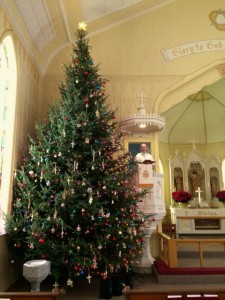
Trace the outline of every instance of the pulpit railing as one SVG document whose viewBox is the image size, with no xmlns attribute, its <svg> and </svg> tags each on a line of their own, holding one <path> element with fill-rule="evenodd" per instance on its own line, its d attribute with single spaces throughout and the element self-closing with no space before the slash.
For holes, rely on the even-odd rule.
<svg viewBox="0 0 225 300">
<path fill-rule="evenodd" d="M 215 244 L 222 246 L 224 257 L 224 265 L 225 263 L 225 239 L 205 239 L 207 238 L 201 239 L 196 239 L 198 238 L 193 239 L 189 238 L 181 239 L 175 239 L 171 238 L 166 234 L 159 232 L 159 258 L 163 261 L 170 267 L 178 267 L 178 252 L 181 245 L 183 249 L 188 248 L 192 246 L 197 250 L 199 254 L 196 258 L 198 261 L 200 267 L 205 267 L 204 251 L 204 246 L 207 245 L 212 247 L 212 249 Z"/>
</svg>

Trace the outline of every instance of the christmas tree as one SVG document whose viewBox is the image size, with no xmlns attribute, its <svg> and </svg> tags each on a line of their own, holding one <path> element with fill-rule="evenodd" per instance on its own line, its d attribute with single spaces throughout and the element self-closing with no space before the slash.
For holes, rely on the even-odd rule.
<svg viewBox="0 0 225 300">
<path fill-rule="evenodd" d="M 50 110 L 45 122 L 37 123 L 37 139 L 31 139 L 28 148 L 28 153 L 15 173 L 14 186 L 14 195 L 11 215 L 6 217 L 6 228 L 9 238 L 9 247 L 13 262 L 22 264 L 28 260 L 35 259 L 45 259 L 51 261 L 51 270 L 57 282 L 60 278 L 60 274 L 65 274 L 69 284 L 76 277 L 84 275 L 89 279 L 96 274 L 104 278 L 120 269 L 129 269 L 132 264 L 136 263 L 142 252 L 144 219 L 142 213 L 138 209 L 138 202 L 146 193 L 137 191 L 134 180 L 137 169 L 136 163 L 129 153 L 123 151 L 121 143 L 121 134 L 116 131 L 115 112 L 108 109 L 104 89 L 107 82 L 98 74 L 99 66 L 95 66 L 90 54 L 89 42 L 87 37 L 86 24 L 80 23 L 76 35 L 76 43 L 73 48 L 71 61 L 65 65 L 65 80 L 59 84 L 60 98 Z"/>
</svg>

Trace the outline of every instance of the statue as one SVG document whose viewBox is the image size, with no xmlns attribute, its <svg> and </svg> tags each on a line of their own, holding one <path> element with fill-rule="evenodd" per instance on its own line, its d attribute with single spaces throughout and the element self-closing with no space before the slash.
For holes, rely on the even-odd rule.
<svg viewBox="0 0 225 300">
<path fill-rule="evenodd" d="M 184 190 L 183 189 L 183 180 L 182 176 L 178 175 L 174 178 L 174 185 L 176 189 L 176 191 Z"/>
<path fill-rule="evenodd" d="M 211 176 L 210 181 L 211 186 L 211 190 L 212 198 L 216 197 L 216 193 L 218 192 L 218 180 L 216 176 Z"/>
<path fill-rule="evenodd" d="M 189 174 L 190 181 L 191 185 L 191 190 L 193 195 L 194 194 L 198 188 L 199 187 L 201 187 L 201 179 L 203 176 L 202 172 L 204 171 L 193 169 Z"/>
</svg>

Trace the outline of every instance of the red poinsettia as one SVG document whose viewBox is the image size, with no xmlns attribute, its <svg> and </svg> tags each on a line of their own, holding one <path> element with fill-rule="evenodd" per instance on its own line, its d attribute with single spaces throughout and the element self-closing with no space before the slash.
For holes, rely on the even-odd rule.
<svg viewBox="0 0 225 300">
<path fill-rule="evenodd" d="M 192 199 L 192 195 L 188 192 L 181 190 L 182 191 L 173 192 L 172 194 L 172 198 L 177 202 L 186 203 L 190 200 Z"/>
<path fill-rule="evenodd" d="M 216 198 L 217 197 L 219 201 L 224 202 L 225 202 L 225 190 L 220 190 L 222 191 L 218 191 L 216 194 Z"/>
</svg>

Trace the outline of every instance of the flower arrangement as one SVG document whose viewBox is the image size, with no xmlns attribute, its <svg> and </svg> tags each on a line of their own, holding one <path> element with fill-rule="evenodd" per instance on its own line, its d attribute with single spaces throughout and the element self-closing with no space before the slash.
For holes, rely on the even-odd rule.
<svg viewBox="0 0 225 300">
<path fill-rule="evenodd" d="M 216 196 L 220 202 L 224 202 L 225 204 L 225 190 L 220 190 L 222 191 L 218 191 L 216 194 Z"/>
<path fill-rule="evenodd" d="M 182 203 L 186 203 L 192 199 L 192 195 L 188 192 L 181 190 L 180 191 L 174 192 L 172 192 L 172 198 L 177 202 Z"/>
</svg>

